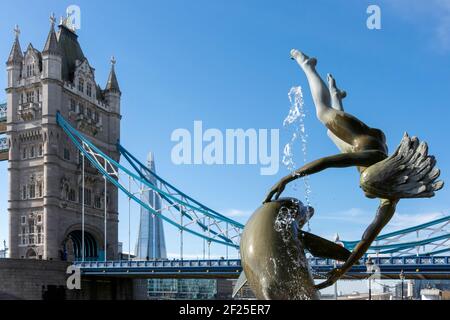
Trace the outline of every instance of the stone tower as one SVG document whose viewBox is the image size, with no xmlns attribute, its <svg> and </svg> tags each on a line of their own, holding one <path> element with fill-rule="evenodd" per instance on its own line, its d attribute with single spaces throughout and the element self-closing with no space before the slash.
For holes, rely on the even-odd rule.
<svg viewBox="0 0 450 320">
<path fill-rule="evenodd" d="M 84 55 L 75 32 L 62 21 L 55 32 L 55 18 L 51 17 L 51 27 L 44 47 L 41 52 L 30 44 L 23 53 L 19 41 L 19 28 L 15 29 L 16 36 L 7 63 L 7 133 L 9 145 L 9 195 L 10 257 L 58 260 L 72 260 L 81 258 L 82 238 L 81 210 L 82 194 L 82 157 L 56 122 L 57 111 L 75 127 L 112 158 L 119 161 L 116 143 L 120 136 L 120 102 L 121 94 L 114 68 L 115 60 L 111 61 L 112 65 L 106 88 L 102 89 L 95 81 L 95 70 Z M 105 203 L 104 179 L 85 158 L 85 258 L 91 260 L 103 259 L 105 255 L 104 244 L 104 208 L 107 208 L 107 258 L 112 259 L 117 256 L 118 244 L 118 191 L 112 184 L 107 183 Z"/>
</svg>

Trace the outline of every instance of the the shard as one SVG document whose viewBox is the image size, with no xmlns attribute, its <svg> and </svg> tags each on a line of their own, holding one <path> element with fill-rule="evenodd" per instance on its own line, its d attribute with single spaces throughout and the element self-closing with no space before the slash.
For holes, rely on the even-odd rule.
<svg viewBox="0 0 450 320">
<path fill-rule="evenodd" d="M 165 240 L 162 219 L 156 216 L 154 216 L 145 208 L 141 207 L 139 230 L 135 252 L 136 258 L 147 260 L 158 259 L 167 259 Z M 161 206 L 161 201 L 156 192 L 145 187 L 141 195 L 141 200 L 148 204 L 156 210 L 160 210 Z M 153 172 L 155 172 L 155 163 L 153 154 L 150 152 L 147 158 L 147 167 Z M 142 172 L 152 184 L 157 185 L 157 182 L 154 176 L 147 172 Z"/>
</svg>

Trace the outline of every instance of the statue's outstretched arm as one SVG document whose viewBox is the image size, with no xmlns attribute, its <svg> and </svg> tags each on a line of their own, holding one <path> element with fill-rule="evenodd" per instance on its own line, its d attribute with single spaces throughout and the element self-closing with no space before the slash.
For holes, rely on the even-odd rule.
<svg viewBox="0 0 450 320">
<path fill-rule="evenodd" d="M 340 267 L 333 270 L 330 274 L 327 280 L 316 286 L 317 289 L 322 289 L 333 284 L 343 275 L 364 255 L 380 232 L 390 220 L 395 212 L 396 206 L 399 200 L 393 200 L 381 199 L 377 212 L 376 217 L 366 230 L 363 235 L 361 240 L 354 249 L 347 261 Z"/>
<path fill-rule="evenodd" d="M 288 183 L 302 177 L 322 171 L 328 168 L 339 168 L 357 166 L 368 167 L 384 159 L 386 154 L 376 150 L 368 150 L 370 151 L 365 151 L 350 153 L 344 153 L 326 157 L 313 161 L 281 179 L 269 192 L 263 203 L 271 201 L 272 198 L 275 194 L 275 199 L 278 199 L 285 187 Z"/>
</svg>

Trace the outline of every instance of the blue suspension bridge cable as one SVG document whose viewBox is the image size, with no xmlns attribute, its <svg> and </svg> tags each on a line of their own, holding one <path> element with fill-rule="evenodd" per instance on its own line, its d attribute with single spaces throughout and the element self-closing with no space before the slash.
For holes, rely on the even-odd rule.
<svg viewBox="0 0 450 320">
<path fill-rule="evenodd" d="M 101 151 L 80 133 L 76 130 L 58 113 L 57 116 L 57 122 L 77 148 L 91 163 L 95 168 L 113 184 L 117 187 L 134 201 L 146 209 L 151 213 L 161 218 L 165 221 L 179 229 L 187 232 L 211 242 L 233 247 L 237 249 L 239 245 L 230 239 L 226 241 L 217 239 L 211 236 L 207 236 L 180 224 L 170 219 L 154 209 L 129 191 L 117 180 L 110 175 L 93 155 L 86 150 L 86 146 L 92 150 L 111 165 L 137 181 L 142 182 L 145 186 L 166 197 L 172 200 L 178 206 L 186 207 L 192 210 L 214 219 L 219 223 L 224 222 L 228 223 L 242 230 L 242 225 L 229 218 L 224 217 L 220 217 L 203 209 L 194 206 L 188 203 L 178 199 L 172 195 L 161 190 L 145 180 L 134 174 Z"/>
</svg>

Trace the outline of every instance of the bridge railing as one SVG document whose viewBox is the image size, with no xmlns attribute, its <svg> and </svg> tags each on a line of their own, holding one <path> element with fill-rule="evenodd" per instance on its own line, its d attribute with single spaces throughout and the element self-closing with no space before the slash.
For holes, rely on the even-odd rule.
<svg viewBox="0 0 450 320">
<path fill-rule="evenodd" d="M 134 268 L 175 268 L 210 267 L 241 267 L 241 260 L 237 259 L 218 259 L 214 260 L 155 260 L 145 261 L 141 260 L 119 261 L 95 261 L 75 262 L 74 265 L 81 268 L 95 269 Z M 450 266 L 450 256 L 424 257 L 419 256 L 417 257 L 373 257 L 360 259 L 359 266 L 365 267 L 369 259 L 373 264 L 382 266 L 387 265 L 403 265 L 407 266 L 418 265 L 446 265 Z M 333 267 L 335 264 L 335 260 L 319 258 L 309 258 L 309 263 L 312 268 L 319 267 Z"/>
<path fill-rule="evenodd" d="M 419 256 L 415 257 L 376 257 L 364 258 L 359 260 L 359 265 L 365 266 L 369 260 L 373 263 L 377 265 L 450 265 L 450 256 L 424 256 Z M 309 260 L 311 267 L 320 266 L 333 266 L 336 260 L 329 259 L 315 258 L 311 258 Z"/>
<path fill-rule="evenodd" d="M 242 262 L 238 259 L 231 259 L 227 260 L 223 259 L 218 259 L 216 260 L 166 260 L 144 261 L 140 260 L 120 261 L 95 261 L 75 262 L 74 265 L 81 268 L 151 268 L 175 268 L 190 267 L 188 268 L 197 267 L 240 267 Z"/>
</svg>

